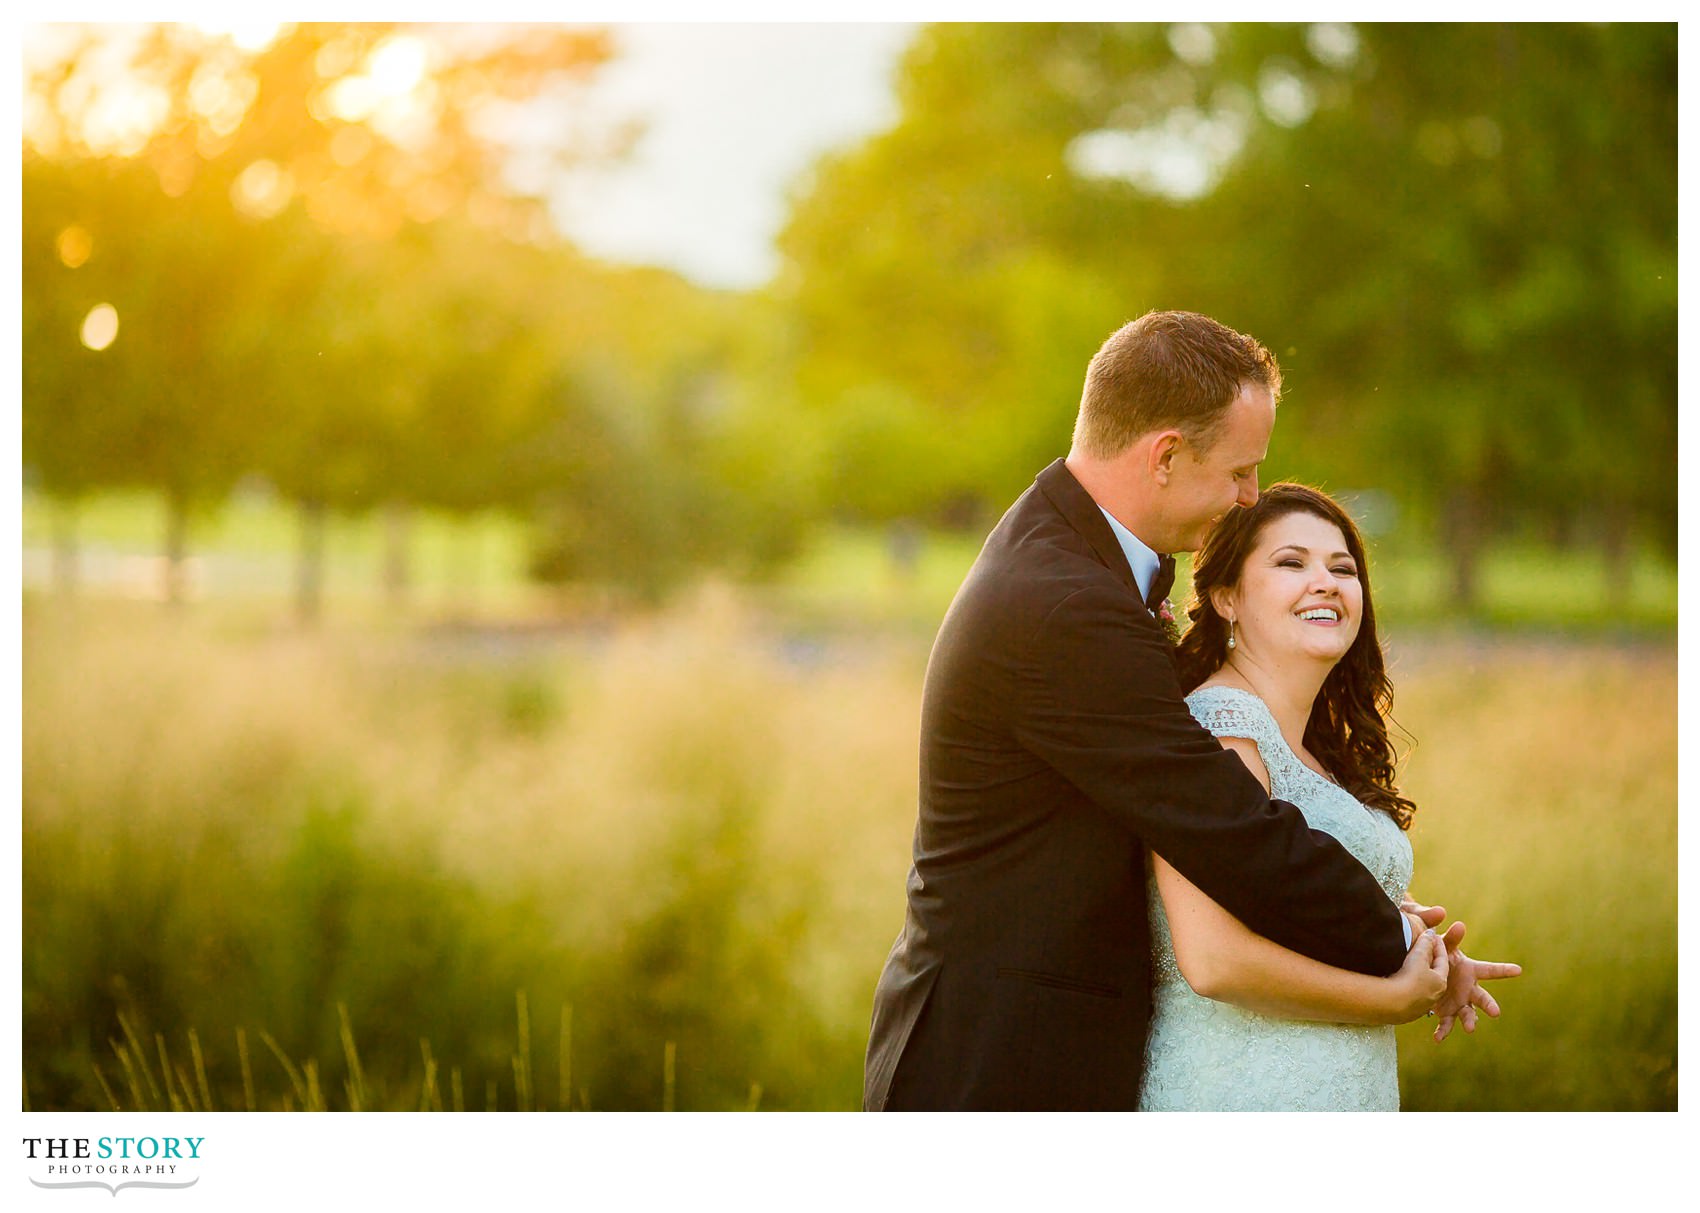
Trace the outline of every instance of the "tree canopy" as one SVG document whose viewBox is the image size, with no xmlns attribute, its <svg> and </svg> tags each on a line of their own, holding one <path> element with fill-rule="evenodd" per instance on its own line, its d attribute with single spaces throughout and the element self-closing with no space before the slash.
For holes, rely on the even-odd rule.
<svg viewBox="0 0 1700 1213">
<path fill-rule="evenodd" d="M 747 295 L 700 289 L 665 271 L 608 267 L 581 256 L 552 231 L 544 201 L 562 165 L 617 155 L 624 130 L 588 122 L 578 96 L 615 51 L 606 34 L 586 29 L 302 24 L 248 46 L 186 26 L 60 27 L 61 53 L 32 60 L 26 75 L 23 176 L 24 462 L 38 487 L 65 503 L 114 484 L 157 488 L 175 521 L 216 504 L 242 475 L 260 474 L 314 517 L 368 506 L 511 510 L 538 520 L 537 571 L 659 592 L 701 560 L 751 567 L 783 555 L 816 519 L 982 521 L 1067 447 L 1085 363 L 1110 330 L 1151 308 L 1197 309 L 1262 339 L 1283 361 L 1287 390 L 1268 470 L 1347 490 L 1378 490 L 1453 552 L 1456 596 L 1467 607 L 1484 543 L 1507 533 L 1597 543 L 1614 563 L 1639 539 L 1674 545 L 1676 393 L 1676 34 L 1674 25 L 996 24 L 924 26 L 901 62 L 895 125 L 819 163 L 795 188 L 776 281 Z"/>
<path fill-rule="evenodd" d="M 1636 532 L 1672 541 L 1675 509 L 1676 37 L 1674 25 L 995 25 L 933 25 L 920 34 L 901 67 L 902 113 L 894 128 L 822 167 L 803 191 L 783 240 L 782 294 L 795 311 L 800 389 L 816 408 L 917 457 L 903 486 L 870 480 L 857 504 L 869 514 L 936 511 L 967 490 L 1001 503 L 1066 446 L 1084 363 L 1118 323 L 1158 307 L 1204 311 L 1265 341 L 1283 361 L 1288 387 L 1272 468 L 1345 487 L 1382 489 L 1440 527 L 1459 553 L 1460 590 L 1471 593 L 1469 559 L 1487 535 L 1537 523 L 1564 528 L 1570 518 L 1622 543 Z"/>
<path fill-rule="evenodd" d="M 317 527 L 325 510 L 396 504 L 463 510 L 505 508 L 547 520 L 539 571 L 655 589 L 726 537 L 694 526 L 730 497 L 711 451 L 735 419 L 698 404 L 725 395 L 740 314 L 724 296 L 690 287 L 674 275 L 604 267 L 577 254 L 549 226 L 545 201 L 560 168 L 618 152 L 620 132 L 583 123 L 575 94 L 612 53 L 606 33 L 574 29 L 310 24 L 287 27 L 256 50 L 182 26 L 147 27 L 132 37 L 66 26 L 67 46 L 29 75 L 24 155 L 26 395 L 24 457 L 41 489 L 64 501 L 110 485 L 148 485 L 165 495 L 177 557 L 186 515 L 216 505 L 242 475 L 257 474 L 304 507 L 304 526 Z M 90 347 L 82 325 L 95 308 L 117 318 L 117 335 Z M 119 123 L 118 114 L 147 114 L 145 127 Z"/>
</svg>

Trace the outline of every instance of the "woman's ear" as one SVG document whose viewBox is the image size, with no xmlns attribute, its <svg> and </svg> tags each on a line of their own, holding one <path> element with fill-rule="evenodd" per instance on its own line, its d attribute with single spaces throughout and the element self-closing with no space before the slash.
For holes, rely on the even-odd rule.
<svg viewBox="0 0 1700 1213">
<path fill-rule="evenodd" d="M 1209 594 L 1211 604 L 1216 613 L 1225 620 L 1231 621 L 1235 620 L 1235 611 L 1230 592 L 1224 588 L 1218 587 L 1211 590 Z"/>
</svg>

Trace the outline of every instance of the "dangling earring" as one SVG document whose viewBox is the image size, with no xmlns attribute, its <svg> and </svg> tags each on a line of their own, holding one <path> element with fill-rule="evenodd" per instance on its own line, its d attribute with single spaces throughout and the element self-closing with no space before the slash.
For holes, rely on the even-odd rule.
<svg viewBox="0 0 1700 1213">
<path fill-rule="evenodd" d="M 1226 648 L 1231 651 L 1236 648 L 1236 641 L 1234 633 L 1234 620 L 1228 619 L 1228 637 L 1226 643 Z"/>
</svg>

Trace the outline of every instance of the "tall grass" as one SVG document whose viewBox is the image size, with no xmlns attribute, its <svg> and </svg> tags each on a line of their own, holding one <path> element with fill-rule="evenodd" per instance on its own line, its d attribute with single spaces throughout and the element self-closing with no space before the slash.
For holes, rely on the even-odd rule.
<svg viewBox="0 0 1700 1213">
<path fill-rule="evenodd" d="M 284 1056 L 328 1066 L 345 1054 L 337 1005 L 346 1004 L 377 1106 L 416 1106 L 424 1038 L 443 1071 L 459 1064 L 470 1094 L 496 1083 L 501 1107 L 516 1107 L 514 992 L 547 1017 L 572 1008 L 571 1090 L 551 1093 L 551 1106 L 661 1107 L 665 1054 L 672 1041 L 677 1107 L 746 1106 L 759 1083 L 763 1107 L 848 1106 L 856 1095 L 869 976 L 893 930 L 913 796 L 913 738 L 916 678 L 875 653 L 855 665 L 804 670 L 744 632 L 730 607 L 711 607 L 635 629 L 585 657 L 544 651 L 496 664 L 449 646 L 362 635 L 235 637 L 149 612 L 65 617 L 28 605 L 25 618 L 24 831 L 25 1036 L 30 1094 L 35 1107 L 107 1107 L 92 1064 L 112 1064 L 119 1012 L 177 1042 L 194 1027 L 225 1108 L 242 1106 L 232 1041 L 269 1031 Z M 541 1033 L 539 1067 L 565 1069 Z"/>
<path fill-rule="evenodd" d="M 1401 1029 L 1401 1081 L 1407 1107 L 1465 1109 L 1675 1109 L 1677 1094 L 1677 679 L 1673 649 L 1621 651 L 1505 643 L 1492 648 L 1453 644 L 1428 651 L 1401 680 L 1396 713 L 1420 739 L 1406 767 L 1406 788 L 1417 801 L 1415 893 L 1444 905 L 1467 923 L 1466 950 L 1477 957 L 1520 961 L 1524 976 L 1492 986 L 1506 1012 L 1469 1038 L 1458 1035 L 1435 1047 L 1421 1023 Z"/>
<path fill-rule="evenodd" d="M 61 610 L 31 599 L 24 610 L 24 1063 L 31 1107 L 854 1108 L 873 983 L 898 925 L 915 800 L 915 748 L 922 654 L 902 645 L 787 646 L 721 593 L 607 636 L 503 648 L 424 634 L 241 632 L 147 608 Z M 1646 1108 L 1675 1106 L 1675 669 L 1669 649 L 1413 650 L 1401 671 L 1400 718 L 1421 740 L 1406 781 L 1419 801 L 1417 893 L 1465 915 L 1481 955 L 1521 960 L 1528 975 L 1500 991 L 1506 1018 L 1437 1048 L 1412 1031 L 1401 1042 L 1407 1106 Z"/>
</svg>

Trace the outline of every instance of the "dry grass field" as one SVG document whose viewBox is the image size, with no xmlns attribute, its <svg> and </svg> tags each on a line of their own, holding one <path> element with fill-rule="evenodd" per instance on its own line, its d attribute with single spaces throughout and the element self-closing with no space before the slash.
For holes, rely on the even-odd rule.
<svg viewBox="0 0 1700 1213">
<path fill-rule="evenodd" d="M 390 630 L 298 632 L 209 613 L 26 600 L 23 635 L 23 1014 L 26 1097 L 34 1110 L 154 1107 L 854 1108 L 873 982 L 900 920 L 914 801 L 916 727 L 924 648 L 878 640 L 784 641 L 725 591 L 663 616 L 597 635 L 516 638 Z M 1418 801 L 1416 893 L 1465 917 L 1478 955 L 1522 962 L 1526 976 L 1499 989 L 1506 1017 L 1435 1047 L 1420 1024 L 1401 1031 L 1401 1072 L 1408 1108 L 1655 1109 L 1676 1106 L 1676 677 L 1674 643 L 1620 647 L 1427 639 L 1395 649 L 1399 722 L 1418 739 L 1405 779 Z"/>
</svg>

